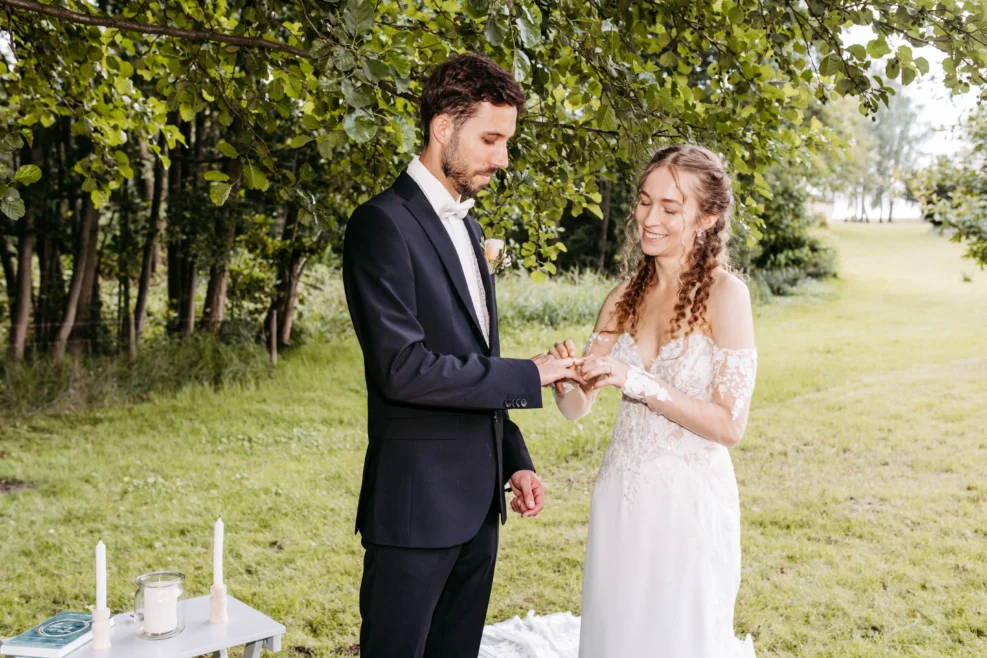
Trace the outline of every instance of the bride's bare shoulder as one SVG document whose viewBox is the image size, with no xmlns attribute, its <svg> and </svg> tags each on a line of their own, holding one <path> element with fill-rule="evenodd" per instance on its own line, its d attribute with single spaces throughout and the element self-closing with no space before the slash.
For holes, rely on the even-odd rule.
<svg viewBox="0 0 987 658">
<path fill-rule="evenodd" d="M 712 320 L 717 316 L 730 316 L 744 309 L 750 309 L 751 302 L 749 289 L 745 281 L 735 274 L 723 268 L 719 268 L 714 271 L 707 308 Z"/>
<path fill-rule="evenodd" d="M 619 283 L 608 295 L 600 311 L 595 328 L 595 332 L 615 332 L 618 330 L 617 321 L 617 306 L 624 294 L 629 284 L 629 280 L 624 280 Z"/>
</svg>

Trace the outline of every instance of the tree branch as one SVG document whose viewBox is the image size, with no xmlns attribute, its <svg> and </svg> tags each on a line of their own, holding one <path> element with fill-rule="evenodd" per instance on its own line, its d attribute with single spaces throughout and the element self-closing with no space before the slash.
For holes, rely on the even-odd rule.
<svg viewBox="0 0 987 658">
<path fill-rule="evenodd" d="M 308 51 L 279 42 L 258 38 L 236 36 L 208 30 L 193 30 L 164 26 L 144 24 L 124 19 L 86 14 L 45 5 L 33 0 L 0 0 L 0 5 L 49 16 L 60 20 L 78 24 L 110 27 L 124 31 L 171 36 L 194 41 L 210 41 L 235 45 L 273 50 L 284 52 L 308 59 L 314 58 Z"/>
</svg>

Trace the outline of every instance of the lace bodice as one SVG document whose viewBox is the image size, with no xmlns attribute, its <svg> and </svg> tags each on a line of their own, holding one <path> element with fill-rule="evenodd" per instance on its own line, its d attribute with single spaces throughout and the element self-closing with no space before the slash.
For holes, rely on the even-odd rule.
<svg viewBox="0 0 987 658">
<path fill-rule="evenodd" d="M 639 400 L 644 394 L 659 399 L 668 399 L 663 383 L 704 402 L 712 402 L 715 396 L 730 409 L 734 421 L 742 420 L 753 392 L 757 357 L 755 349 L 720 349 L 707 334 L 696 332 L 667 342 L 649 367 L 644 363 L 633 337 L 625 332 L 615 338 L 602 334 L 591 334 L 586 353 L 590 351 L 595 340 L 598 344 L 611 343 L 610 356 L 631 366 L 639 374 L 639 381 L 625 388 L 610 446 L 600 470 L 599 479 L 604 480 L 618 472 L 624 475 L 625 498 L 632 503 L 638 479 L 650 480 L 660 468 L 659 462 L 675 459 L 672 468 L 679 469 L 683 466 L 705 472 L 717 454 L 728 453 L 725 447 L 688 431 Z M 639 393 L 632 397 L 628 392 Z"/>
</svg>

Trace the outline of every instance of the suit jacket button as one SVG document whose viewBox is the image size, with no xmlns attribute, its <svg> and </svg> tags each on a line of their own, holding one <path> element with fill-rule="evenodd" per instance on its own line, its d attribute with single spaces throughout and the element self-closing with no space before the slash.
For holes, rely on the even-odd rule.
<svg viewBox="0 0 987 658">
<path fill-rule="evenodd" d="M 520 402 L 521 407 L 524 408 L 525 408 L 527 404 L 527 400 L 526 399 L 522 399 Z"/>
<path fill-rule="evenodd" d="M 513 407 L 511 407 L 511 402 L 512 401 L 509 400 L 505 401 L 505 407 L 509 409 Z"/>
</svg>

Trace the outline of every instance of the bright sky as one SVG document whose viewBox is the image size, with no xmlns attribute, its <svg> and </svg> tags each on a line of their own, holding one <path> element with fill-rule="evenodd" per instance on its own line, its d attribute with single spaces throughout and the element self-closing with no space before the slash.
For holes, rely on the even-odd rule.
<svg viewBox="0 0 987 658">
<path fill-rule="evenodd" d="M 915 103 L 919 111 L 920 120 L 933 131 L 920 148 L 929 159 L 939 155 L 953 154 L 964 149 L 967 145 L 954 132 L 954 128 L 958 126 L 962 116 L 972 111 L 976 107 L 977 91 L 972 91 L 963 95 L 953 96 L 943 85 L 943 72 L 941 64 L 946 55 L 935 48 L 934 47 L 913 48 L 913 56 L 924 57 L 930 64 L 929 75 L 916 77 L 916 81 L 903 89 Z M 864 45 L 876 36 L 868 26 L 854 26 L 844 32 L 844 43 L 859 43 Z M 904 44 L 904 40 L 895 38 L 891 40 L 892 46 Z"/>
</svg>

